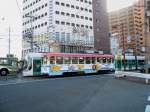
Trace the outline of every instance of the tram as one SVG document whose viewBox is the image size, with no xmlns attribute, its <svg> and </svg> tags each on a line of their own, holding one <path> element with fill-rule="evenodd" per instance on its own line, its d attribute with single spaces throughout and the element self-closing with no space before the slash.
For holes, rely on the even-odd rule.
<svg viewBox="0 0 150 112">
<path fill-rule="evenodd" d="M 138 57 L 132 56 L 125 56 L 125 62 L 124 64 L 123 55 L 119 55 L 121 56 L 116 56 L 115 59 L 115 66 L 116 70 L 124 70 L 124 66 L 125 68 L 125 69 L 130 71 L 135 70 L 136 70 L 136 65 L 137 67 L 137 69 L 140 70 L 145 64 L 145 56 L 136 56 Z"/>
<path fill-rule="evenodd" d="M 97 73 L 104 72 L 106 73 L 111 72 L 115 72 L 114 57 L 113 55 L 105 54 L 89 54 L 71 53 L 33 53 L 29 55 L 26 57 L 28 65 L 26 68 L 27 68 L 24 72 L 24 76 L 37 76 L 44 75 L 53 76 L 69 74 L 78 74 Z"/>
</svg>

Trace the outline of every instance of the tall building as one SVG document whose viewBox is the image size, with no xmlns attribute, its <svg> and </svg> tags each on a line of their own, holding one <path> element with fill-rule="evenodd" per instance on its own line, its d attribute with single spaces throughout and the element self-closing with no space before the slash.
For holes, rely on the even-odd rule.
<svg viewBox="0 0 150 112">
<path fill-rule="evenodd" d="M 145 45 L 144 28 L 144 0 L 140 0 L 131 6 L 115 11 L 109 13 L 109 28 L 110 32 L 114 33 L 118 33 L 119 37 L 119 43 L 120 49 L 125 49 L 126 52 L 131 51 L 132 51 L 134 55 L 144 55 L 144 51 L 143 53 L 142 49 Z"/>
<path fill-rule="evenodd" d="M 150 0 L 145 0 L 145 5 L 147 6 L 145 7 L 145 15 L 146 15 L 146 17 L 145 20 L 147 23 L 146 23 L 148 26 L 147 26 L 147 30 L 149 31 L 147 33 L 145 37 L 146 37 L 146 46 L 147 46 L 147 49 L 146 49 L 146 58 L 147 58 L 147 62 L 150 64 Z M 145 32 L 146 33 L 146 32 Z M 146 36 L 147 36 L 147 37 Z"/>
<path fill-rule="evenodd" d="M 93 0 L 93 21 L 94 25 L 93 23 L 94 27 L 94 45 L 95 49 L 100 51 L 104 51 L 104 53 L 110 53 L 110 41 L 108 33 L 109 33 L 108 18 L 107 8 L 106 5 L 107 7 L 106 2 L 108 1 L 104 0 Z"/>
<path fill-rule="evenodd" d="M 23 52 L 23 56 L 24 56 L 30 52 L 82 52 L 87 49 L 90 49 L 94 47 L 94 43 L 93 24 L 93 15 L 92 4 L 92 0 L 23 0 Z M 32 46 L 33 44 L 33 51 L 31 51 Z"/>
</svg>

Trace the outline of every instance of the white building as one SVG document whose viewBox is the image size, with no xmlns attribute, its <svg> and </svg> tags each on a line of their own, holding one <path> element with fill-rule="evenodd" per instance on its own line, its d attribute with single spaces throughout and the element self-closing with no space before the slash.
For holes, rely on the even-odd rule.
<svg viewBox="0 0 150 112">
<path fill-rule="evenodd" d="M 94 44 L 93 27 L 92 0 L 23 0 L 23 55 L 24 57 L 27 53 L 31 52 L 31 46 L 29 41 L 32 39 L 28 37 L 33 37 L 33 41 L 34 45 L 33 48 L 33 52 L 81 52 L 85 50 L 86 49 L 95 47 L 94 46 L 93 42 Z M 57 42 L 57 50 L 55 47 Z"/>
</svg>

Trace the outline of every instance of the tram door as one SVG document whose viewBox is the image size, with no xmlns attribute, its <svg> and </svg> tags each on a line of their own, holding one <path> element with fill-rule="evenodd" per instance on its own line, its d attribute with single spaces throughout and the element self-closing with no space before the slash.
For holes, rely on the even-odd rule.
<svg viewBox="0 0 150 112">
<path fill-rule="evenodd" d="M 37 76 L 41 75 L 41 61 L 42 63 L 41 59 L 34 59 L 33 62 L 33 76 Z"/>
</svg>

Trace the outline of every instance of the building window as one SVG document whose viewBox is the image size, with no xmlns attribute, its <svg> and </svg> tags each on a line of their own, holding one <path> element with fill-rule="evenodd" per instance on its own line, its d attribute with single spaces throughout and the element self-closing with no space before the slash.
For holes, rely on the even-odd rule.
<svg viewBox="0 0 150 112">
<path fill-rule="evenodd" d="M 84 19 L 84 16 L 81 16 L 81 19 Z"/>
<path fill-rule="evenodd" d="M 61 41 L 65 41 L 65 32 L 62 32 L 61 35 Z"/>
<path fill-rule="evenodd" d="M 61 3 L 61 6 L 65 6 L 65 4 L 63 3 Z"/>
<path fill-rule="evenodd" d="M 76 18 L 79 18 L 79 15 L 76 15 Z"/>
<path fill-rule="evenodd" d="M 81 7 L 80 9 L 83 11 L 84 9 Z"/>
<path fill-rule="evenodd" d="M 45 16 L 47 16 L 47 12 L 46 11 Z"/>
<path fill-rule="evenodd" d="M 47 2 L 45 5 L 46 8 L 47 4 Z"/>
<path fill-rule="evenodd" d="M 70 5 L 68 4 L 66 4 L 66 7 L 70 7 Z"/>
<path fill-rule="evenodd" d="M 59 11 L 54 12 L 57 14 L 59 14 Z"/>
<path fill-rule="evenodd" d="M 90 12 L 92 12 L 91 8 L 89 11 Z"/>
<path fill-rule="evenodd" d="M 85 7 L 85 11 L 88 11 L 87 7 L 86 9 Z"/>
<path fill-rule="evenodd" d="M 45 27 L 47 24 L 47 22 L 45 22 Z"/>
<path fill-rule="evenodd" d="M 67 21 L 66 25 L 70 26 L 70 23 L 68 22 Z"/>
<path fill-rule="evenodd" d="M 55 34 L 55 38 L 58 42 L 59 41 L 60 35 L 59 31 L 58 33 L 57 31 Z"/>
<path fill-rule="evenodd" d="M 59 21 L 56 21 L 56 24 L 59 24 Z"/>
<path fill-rule="evenodd" d="M 71 8 L 74 8 L 74 5 L 71 5 Z"/>
<path fill-rule="evenodd" d="M 66 41 L 69 42 L 70 42 L 70 33 L 67 33 L 66 36 Z"/>
<path fill-rule="evenodd" d="M 73 23 L 70 25 L 75 26 L 75 24 Z"/>
<path fill-rule="evenodd" d="M 65 25 L 65 22 L 63 21 L 60 23 L 63 25 Z"/>
<path fill-rule="evenodd" d="M 79 9 L 79 6 L 76 6 L 76 9 Z"/>
<path fill-rule="evenodd" d="M 68 16 L 70 16 L 70 14 L 68 13 L 65 14 Z"/>
<path fill-rule="evenodd" d="M 56 2 L 56 5 L 59 5 L 59 2 Z"/>
<path fill-rule="evenodd" d="M 65 15 L 65 13 L 63 12 L 61 12 L 61 15 Z"/>
<path fill-rule="evenodd" d="M 75 17 L 75 15 L 73 14 L 71 14 L 71 17 Z"/>
<path fill-rule="evenodd" d="M 85 17 L 86 20 L 88 20 L 88 17 Z"/>
</svg>

